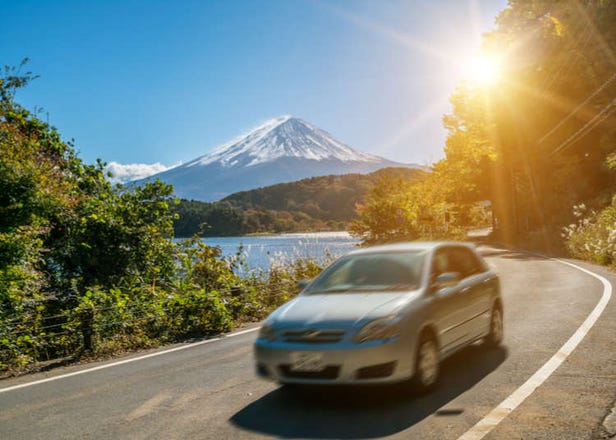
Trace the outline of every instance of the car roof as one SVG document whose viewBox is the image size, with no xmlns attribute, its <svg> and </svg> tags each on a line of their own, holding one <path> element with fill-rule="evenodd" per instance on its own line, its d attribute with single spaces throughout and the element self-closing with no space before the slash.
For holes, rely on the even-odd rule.
<svg viewBox="0 0 616 440">
<path fill-rule="evenodd" d="M 410 251 L 431 251 L 439 247 L 448 246 L 463 246 L 471 249 L 475 249 L 475 245 L 471 243 L 451 241 L 416 241 L 414 242 L 406 242 L 372 246 L 366 247 L 351 251 L 348 255 L 366 254 L 373 253 L 399 252 Z"/>
</svg>

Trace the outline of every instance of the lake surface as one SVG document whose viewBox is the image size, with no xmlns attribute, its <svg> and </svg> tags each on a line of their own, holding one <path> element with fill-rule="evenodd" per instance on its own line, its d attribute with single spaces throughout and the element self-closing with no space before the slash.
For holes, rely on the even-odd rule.
<svg viewBox="0 0 616 440">
<path fill-rule="evenodd" d="M 221 248 L 225 256 L 234 256 L 242 245 L 248 268 L 256 270 L 260 269 L 267 270 L 275 264 L 282 264 L 291 262 L 300 257 L 310 257 L 322 262 L 326 260 L 326 254 L 336 257 L 343 255 L 356 248 L 360 241 L 345 232 L 325 232 L 321 233 L 295 233 L 260 236 L 222 237 L 210 237 L 202 238 L 203 242 L 210 246 L 217 246 Z"/>
</svg>

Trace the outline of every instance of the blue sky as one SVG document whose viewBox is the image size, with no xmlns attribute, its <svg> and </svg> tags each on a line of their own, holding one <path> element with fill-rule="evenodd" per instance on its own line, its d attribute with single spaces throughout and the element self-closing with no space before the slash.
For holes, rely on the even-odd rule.
<svg viewBox="0 0 616 440">
<path fill-rule="evenodd" d="M 44 108 L 41 117 L 57 127 L 66 139 L 74 138 L 77 151 L 87 163 L 97 159 L 124 164 L 159 164 L 166 166 L 189 161 L 273 117 L 291 113 L 316 125 L 352 147 L 397 161 L 427 164 L 442 158 L 446 133 L 440 120 L 449 110 L 448 97 L 460 79 L 462 66 L 479 45 L 481 33 L 491 30 L 495 15 L 506 6 L 506 0 L 361 0 L 330 1 L 296 0 L 205 1 L 109 0 L 102 1 L 0 0 L 0 63 L 15 66 L 25 57 L 32 59 L 27 68 L 41 77 L 17 94 L 17 100 L 29 109 Z"/>
</svg>

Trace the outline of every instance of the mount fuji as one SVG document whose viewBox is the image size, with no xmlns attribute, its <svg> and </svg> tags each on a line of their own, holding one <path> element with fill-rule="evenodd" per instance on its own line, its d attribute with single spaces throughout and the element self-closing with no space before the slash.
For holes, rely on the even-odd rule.
<svg viewBox="0 0 616 440">
<path fill-rule="evenodd" d="M 174 186 L 176 196 L 186 199 L 205 201 L 215 201 L 236 192 L 323 175 L 356 173 L 365 174 L 387 167 L 399 167 L 424 168 L 418 165 L 403 164 L 358 151 L 333 138 L 330 134 L 301 119 L 290 116 L 284 116 L 269 121 L 246 134 L 194 160 L 136 182 L 137 183 L 159 179 Z"/>
</svg>

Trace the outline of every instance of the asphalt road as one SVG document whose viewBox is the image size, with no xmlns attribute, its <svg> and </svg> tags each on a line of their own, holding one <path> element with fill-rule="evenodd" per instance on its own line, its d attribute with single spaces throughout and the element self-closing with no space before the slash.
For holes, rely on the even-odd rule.
<svg viewBox="0 0 616 440">
<path fill-rule="evenodd" d="M 495 267 L 502 280 L 505 311 L 505 340 L 502 348 L 491 350 L 473 346 L 444 361 L 439 389 L 426 396 L 412 395 L 398 387 L 319 389 L 308 392 L 282 388 L 256 378 L 253 371 L 252 343 L 256 335 L 254 331 L 139 360 L 2 392 L 9 387 L 111 364 L 118 360 L 70 367 L 0 382 L 0 439 L 183 439 L 274 438 L 342 439 L 361 438 L 457 439 L 488 414 L 547 362 L 579 328 L 601 299 L 604 288 L 599 280 L 574 268 L 552 260 L 504 250 L 485 249 L 489 263 Z M 616 299 L 612 299 L 592 328 L 573 352 L 538 388 L 484 438 L 491 439 L 579 439 L 601 438 L 600 424 L 616 399 Z M 616 276 L 604 269 L 582 263 L 575 263 L 607 278 L 616 286 Z M 135 359 L 135 355 L 120 360 Z"/>
</svg>

